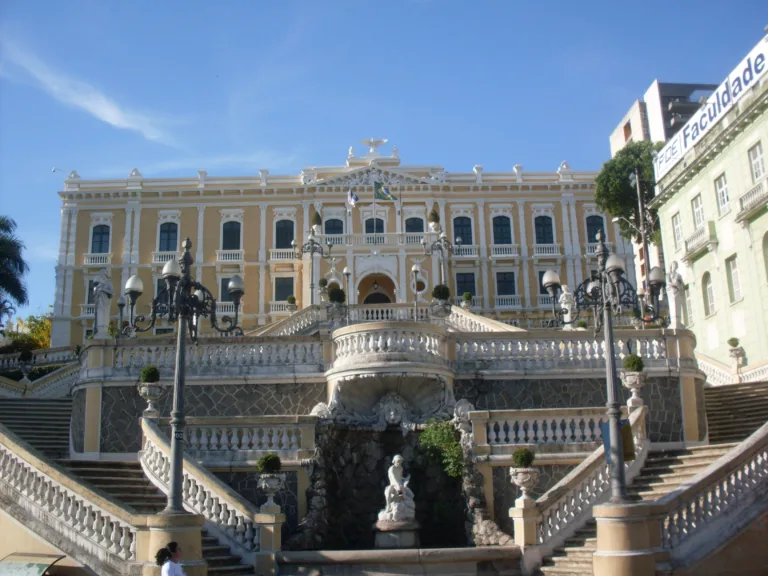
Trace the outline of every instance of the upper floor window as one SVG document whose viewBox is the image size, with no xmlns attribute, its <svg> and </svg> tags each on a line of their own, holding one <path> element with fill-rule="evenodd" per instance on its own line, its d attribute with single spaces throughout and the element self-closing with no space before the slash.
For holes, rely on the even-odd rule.
<svg viewBox="0 0 768 576">
<path fill-rule="evenodd" d="M 708 316 L 714 314 L 716 310 L 715 307 L 715 300 L 714 289 L 711 276 L 709 272 L 704 274 L 702 281 L 702 287 L 703 299 L 705 315 Z"/>
<path fill-rule="evenodd" d="M 110 226 L 101 224 L 94 226 L 92 233 L 91 253 L 98 254 L 109 253 L 110 250 L 109 246 L 110 242 Z"/>
<path fill-rule="evenodd" d="M 377 218 L 370 218 L 365 221 L 365 234 L 384 234 L 384 223 L 383 219 Z"/>
<path fill-rule="evenodd" d="M 726 266 L 728 278 L 729 295 L 731 303 L 737 302 L 742 299 L 740 280 L 740 276 L 738 266 L 737 257 L 734 256 L 726 260 Z"/>
<path fill-rule="evenodd" d="M 750 167 L 753 183 L 757 183 L 758 180 L 764 176 L 766 172 L 765 167 L 761 142 L 759 142 L 749 149 L 748 154 Z"/>
<path fill-rule="evenodd" d="M 554 244 L 554 233 L 552 217 L 548 216 L 538 216 L 534 219 L 535 237 L 535 244 Z"/>
<path fill-rule="evenodd" d="M 159 246 L 158 248 L 160 252 L 173 252 L 177 250 L 178 244 L 178 224 L 171 222 L 167 222 L 162 224 L 161 223 L 159 237 Z"/>
<path fill-rule="evenodd" d="M 275 225 L 275 248 L 280 249 L 288 249 L 292 248 L 292 243 L 294 240 L 294 222 L 291 220 L 278 220 Z"/>
<path fill-rule="evenodd" d="M 700 228 L 704 225 L 704 213 L 702 200 L 700 194 L 693 198 L 691 202 L 693 217 L 694 229 L 698 230 Z"/>
<path fill-rule="evenodd" d="M 220 291 L 219 302 L 232 302 L 233 300 L 229 293 L 229 289 L 228 289 L 231 278 L 226 277 L 220 279 Z"/>
<path fill-rule="evenodd" d="M 587 243 L 597 243 L 597 236 L 598 232 L 602 234 L 604 241 L 605 239 L 604 220 L 602 216 L 596 215 L 591 215 L 586 218 L 587 230 Z"/>
<path fill-rule="evenodd" d="M 692 298 L 692 293 L 689 286 L 685 286 L 684 294 L 685 296 L 685 306 L 684 310 L 685 314 L 685 325 L 689 326 L 693 325 L 694 321 L 693 305 Z"/>
<path fill-rule="evenodd" d="M 468 292 L 475 296 L 475 277 L 474 273 L 456 273 L 456 291 L 459 296 L 463 296 L 464 293 Z"/>
<path fill-rule="evenodd" d="M 279 277 L 274 279 L 274 301 L 281 302 L 286 301 L 288 297 L 294 295 L 294 279 L 291 277 Z"/>
<path fill-rule="evenodd" d="M 458 238 L 461 238 L 461 243 L 467 245 L 473 245 L 472 226 L 472 222 L 470 218 L 465 216 L 454 217 L 453 223 L 454 229 L 454 241 L 456 242 Z"/>
<path fill-rule="evenodd" d="M 325 235 L 342 235 L 344 232 L 344 225 L 342 220 L 333 218 L 335 219 L 327 219 L 324 224 Z"/>
<path fill-rule="evenodd" d="M 493 227 L 493 243 L 497 245 L 507 245 L 512 244 L 511 222 L 509 217 L 505 216 L 495 216 L 492 221 Z"/>
<path fill-rule="evenodd" d="M 717 198 L 719 213 L 724 214 L 730 210 L 730 201 L 725 172 L 715 180 L 715 189 Z"/>
<path fill-rule="evenodd" d="M 672 224 L 674 245 L 676 249 L 682 246 L 683 242 L 683 237 L 681 217 L 679 212 L 672 216 Z"/>
<path fill-rule="evenodd" d="M 516 295 L 515 275 L 514 272 L 496 272 L 496 283 L 497 295 L 501 296 L 510 295 Z"/>
<path fill-rule="evenodd" d="M 222 231 L 222 250 L 241 250 L 241 224 L 236 221 L 228 221 L 223 224 Z"/>
<path fill-rule="evenodd" d="M 413 217 L 405 219 L 405 233 L 424 233 L 424 219 L 417 217 Z"/>
</svg>

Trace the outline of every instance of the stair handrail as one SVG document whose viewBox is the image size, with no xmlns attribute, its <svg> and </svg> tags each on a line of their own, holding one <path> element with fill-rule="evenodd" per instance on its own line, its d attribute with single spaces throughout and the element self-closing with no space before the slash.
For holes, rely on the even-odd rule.
<svg viewBox="0 0 768 576">
<path fill-rule="evenodd" d="M 702 547 L 710 551 L 729 538 L 758 515 L 763 514 L 768 506 L 764 496 L 768 493 L 768 422 L 746 439 L 714 461 L 705 469 L 656 501 L 653 506 L 653 513 L 661 519 L 661 543 L 674 560 L 688 560 L 704 551 Z M 764 506 L 754 506 L 755 501 L 762 495 Z M 711 525 L 714 529 L 705 529 Z M 715 542 L 715 535 L 720 542 Z"/>
<path fill-rule="evenodd" d="M 0 423 L 0 490 L 9 496 L 15 496 L 14 501 L 29 514 L 55 529 L 59 534 L 74 535 L 73 542 L 84 556 L 95 555 L 99 560 L 117 567 L 121 573 L 129 573 L 126 563 L 136 561 L 138 533 L 148 530 L 148 515 L 139 514 L 131 507 L 114 501 L 107 495 L 95 489 L 89 488 L 63 468 L 50 460 Z M 67 550 L 72 554 L 76 554 L 75 550 Z"/>
<path fill-rule="evenodd" d="M 526 332 L 526 330 L 497 321 L 465 310 L 459 306 L 453 305 L 451 308 L 451 314 L 444 319 L 448 325 L 464 332 Z"/>
<path fill-rule="evenodd" d="M 610 477 L 605 455 L 604 445 L 601 445 L 578 466 L 535 501 L 539 515 L 539 523 L 537 531 L 536 540 L 544 555 L 549 554 L 589 520 L 592 516 L 592 506 L 602 502 L 609 496 Z M 629 419 L 635 447 L 635 460 L 625 463 L 625 476 L 628 484 L 638 475 L 644 464 L 650 444 L 646 432 L 647 406 L 641 406 L 631 412 Z"/>
<path fill-rule="evenodd" d="M 311 305 L 294 312 L 284 319 L 248 333 L 249 336 L 288 336 L 297 334 L 299 331 L 322 321 L 324 316 L 323 312 L 325 308 L 318 305 Z"/>
<path fill-rule="evenodd" d="M 37 366 L 58 363 L 64 364 L 78 361 L 78 356 L 75 350 L 68 346 L 60 347 L 39 349 L 31 351 L 32 357 L 30 364 Z M 11 370 L 19 367 L 21 354 L 19 351 L 13 353 L 0 355 L 0 370 Z"/>
<path fill-rule="evenodd" d="M 31 385 L 26 385 L 21 381 L 17 381 L 1 376 L 0 377 L 0 397 L 38 397 L 51 394 L 55 387 L 63 381 L 67 380 L 70 376 L 79 374 L 80 368 L 79 364 L 73 363 L 64 366 L 41 377 L 36 380 L 32 381 Z"/>
<path fill-rule="evenodd" d="M 247 563 L 253 563 L 257 554 L 260 550 L 260 525 L 276 525 L 276 513 L 262 513 L 258 507 L 248 501 L 185 453 L 183 467 L 183 493 L 182 498 L 185 509 L 205 517 L 205 528 Z M 168 439 L 153 420 L 143 417 L 141 422 L 144 440 L 143 449 L 140 453 L 140 462 L 148 478 L 163 492 L 168 494 L 170 487 L 171 447 Z"/>
</svg>

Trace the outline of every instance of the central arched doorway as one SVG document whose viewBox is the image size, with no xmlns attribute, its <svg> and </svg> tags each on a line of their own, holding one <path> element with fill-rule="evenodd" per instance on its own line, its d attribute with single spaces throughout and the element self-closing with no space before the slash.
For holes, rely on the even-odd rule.
<svg viewBox="0 0 768 576">
<path fill-rule="evenodd" d="M 357 297 L 358 304 L 388 304 L 396 302 L 395 289 L 395 284 L 391 278 L 383 274 L 379 273 L 377 274 L 370 274 L 362 278 L 358 284 Z"/>
<path fill-rule="evenodd" d="M 387 294 L 380 292 L 374 292 L 365 297 L 363 304 L 390 304 L 391 300 Z"/>
</svg>

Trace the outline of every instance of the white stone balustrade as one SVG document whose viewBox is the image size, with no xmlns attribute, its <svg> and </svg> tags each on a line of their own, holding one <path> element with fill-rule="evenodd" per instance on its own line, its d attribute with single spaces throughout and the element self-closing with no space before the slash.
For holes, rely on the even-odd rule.
<svg viewBox="0 0 768 576">
<path fill-rule="evenodd" d="M 533 256 L 538 258 L 557 257 L 561 257 L 561 249 L 559 244 L 533 244 Z"/>
<path fill-rule="evenodd" d="M 491 247 L 491 259 L 517 258 L 519 255 L 519 246 L 516 244 L 492 244 Z"/>
<path fill-rule="evenodd" d="M 107 266 L 111 264 L 111 253 L 87 253 L 83 255 L 83 265 L 102 265 Z"/>
<path fill-rule="evenodd" d="M 51 348 L 32 351 L 32 357 L 31 364 L 35 366 L 39 366 L 55 364 L 63 364 L 77 361 L 78 357 L 74 350 L 68 347 L 59 347 L 57 348 Z M 5 371 L 15 369 L 19 367 L 19 361 L 20 353 L 0 355 L 0 370 Z"/>
<path fill-rule="evenodd" d="M 80 375 L 80 365 L 69 364 L 34 381 L 29 386 L 0 376 L 0 397 L 23 397 L 50 398 L 61 398 L 67 396 Z"/>
<path fill-rule="evenodd" d="M 737 216 L 737 220 L 742 220 L 750 214 L 758 209 L 762 209 L 768 201 L 768 180 L 764 179 L 754 186 L 739 198 L 739 212 Z"/>
<path fill-rule="evenodd" d="M 291 248 L 285 249 L 269 249 L 269 260 L 274 261 L 291 261 L 296 259 L 296 254 L 295 250 Z"/>
<path fill-rule="evenodd" d="M 445 320 L 445 324 L 461 332 L 481 332 L 485 333 L 494 332 L 522 332 L 524 331 L 510 325 L 468 312 L 457 306 L 452 306 L 451 313 Z"/>
<path fill-rule="evenodd" d="M 244 262 L 244 250 L 216 250 L 216 256 L 217 262 L 226 263 L 240 263 Z"/>
<path fill-rule="evenodd" d="M 182 254 L 178 252 L 168 251 L 154 251 L 152 254 L 152 258 L 153 264 L 164 264 L 169 261 L 174 260 L 180 260 Z"/>
<path fill-rule="evenodd" d="M 114 566 L 122 573 L 128 573 L 128 562 L 135 560 L 138 532 L 147 528 L 146 516 L 137 515 L 83 486 L 78 480 L 71 477 L 62 469 L 41 458 L 24 442 L 0 425 L 0 492 L 23 509 L 29 516 L 49 526 L 65 539 L 69 540 L 97 558 Z"/>
<path fill-rule="evenodd" d="M 387 304 L 365 305 L 354 305 L 349 307 L 349 317 L 350 323 L 381 322 L 398 322 L 429 321 L 429 314 L 428 305 L 421 303 L 415 306 L 412 304 Z"/>
</svg>

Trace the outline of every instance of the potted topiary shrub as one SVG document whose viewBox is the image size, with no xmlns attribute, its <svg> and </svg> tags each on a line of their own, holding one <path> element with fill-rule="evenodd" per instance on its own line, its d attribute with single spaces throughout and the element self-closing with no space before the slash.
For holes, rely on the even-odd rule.
<svg viewBox="0 0 768 576">
<path fill-rule="evenodd" d="M 267 502 L 262 507 L 262 511 L 279 510 L 279 506 L 274 501 L 274 496 L 284 487 L 285 481 L 285 474 L 281 474 L 280 471 L 282 466 L 280 458 L 277 454 L 271 453 L 267 453 L 259 458 L 256 464 L 256 469 L 259 474 L 258 482 L 258 487 L 266 493 L 267 497 Z"/>
<path fill-rule="evenodd" d="M 344 290 L 338 287 L 334 286 L 328 292 L 328 300 L 337 308 L 345 303 L 346 297 Z"/>
<path fill-rule="evenodd" d="M 588 326 L 587 322 L 583 320 L 580 320 L 576 322 L 576 329 L 582 330 L 586 330 Z"/>
<path fill-rule="evenodd" d="M 740 339 L 732 337 L 727 340 L 729 347 L 729 356 L 732 360 L 733 368 L 738 371 L 741 365 L 742 360 L 745 356 L 745 351 L 740 345 Z"/>
<path fill-rule="evenodd" d="M 428 222 L 430 231 L 435 233 L 439 232 L 440 226 L 440 220 L 438 212 L 433 208 L 428 215 Z"/>
<path fill-rule="evenodd" d="M 520 488 L 523 493 L 521 497 L 516 500 L 517 507 L 526 508 L 536 504 L 534 500 L 529 493 L 538 483 L 540 476 L 540 470 L 532 466 L 535 459 L 535 453 L 527 448 L 519 448 L 513 452 L 512 457 L 513 465 L 510 469 L 511 478 L 513 483 Z"/>
<path fill-rule="evenodd" d="M 142 368 L 140 375 L 139 394 L 147 403 L 147 407 L 144 411 L 144 416 L 148 418 L 155 418 L 159 417 L 159 412 L 155 404 L 163 395 L 163 389 L 159 383 L 160 375 L 158 368 L 153 365 L 147 365 Z"/>
<path fill-rule="evenodd" d="M 292 313 L 296 311 L 298 307 L 296 303 L 296 298 L 292 295 L 287 297 L 286 301 L 287 303 L 286 307 L 288 311 Z"/>
<path fill-rule="evenodd" d="M 623 363 L 622 380 L 625 387 L 631 391 L 631 397 L 627 403 L 630 408 L 635 408 L 643 405 L 643 401 L 639 395 L 640 390 L 646 385 L 646 375 L 643 371 L 644 365 L 642 358 L 635 354 L 631 354 L 624 359 Z"/>
<path fill-rule="evenodd" d="M 473 296 L 471 292 L 464 292 L 462 298 L 462 308 L 466 310 L 470 310 L 472 306 L 472 302 Z"/>
<path fill-rule="evenodd" d="M 315 212 L 312 218 L 312 228 L 315 234 L 317 235 L 321 234 L 321 230 L 322 220 L 319 212 Z"/>
<path fill-rule="evenodd" d="M 432 293 L 432 297 L 437 300 L 441 302 L 447 302 L 450 298 L 450 292 L 449 287 L 443 284 L 439 284 L 434 287 Z"/>
</svg>

